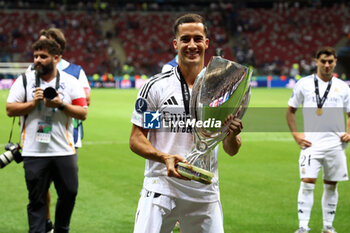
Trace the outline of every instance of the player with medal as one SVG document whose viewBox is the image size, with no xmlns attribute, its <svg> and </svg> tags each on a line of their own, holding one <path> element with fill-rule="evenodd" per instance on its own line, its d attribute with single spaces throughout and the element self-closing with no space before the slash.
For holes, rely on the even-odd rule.
<svg viewBox="0 0 350 233">
<path fill-rule="evenodd" d="M 317 51 L 315 59 L 317 70 L 316 74 L 309 75 L 299 80 L 293 90 L 293 93 L 288 103 L 289 106 L 286 114 L 288 125 L 295 140 L 301 149 L 299 161 L 299 172 L 301 181 L 298 196 L 298 209 L 299 227 L 295 233 L 304 233 L 310 231 L 309 222 L 314 199 L 313 195 L 316 181 L 319 171 L 323 169 L 323 191 L 322 202 L 323 224 L 322 233 L 336 233 L 333 223 L 336 211 L 338 200 L 337 182 L 348 180 L 348 172 L 345 151 L 347 144 L 350 140 L 350 90 L 347 84 L 341 80 L 333 76 L 333 72 L 337 62 L 337 56 L 335 50 L 330 47 L 322 47 Z M 304 133 L 297 132 L 295 113 L 301 104 L 303 108 Z M 345 125 L 344 112 L 347 113 L 347 131 Z"/>
<path fill-rule="evenodd" d="M 323 112 L 322 107 L 323 106 L 325 101 L 326 101 L 328 95 L 332 84 L 332 77 L 329 79 L 327 87 L 321 100 L 319 90 L 318 80 L 315 74 L 314 75 L 315 91 L 317 106 L 316 114 L 320 116 L 321 116 Z M 324 80 L 328 80 L 327 78 Z"/>
<path fill-rule="evenodd" d="M 129 140 L 129 144 L 132 151 L 146 159 L 145 175 L 135 218 L 134 233 L 148 233 L 171 232 L 179 219 L 181 232 L 207 232 L 224 233 L 220 198 L 218 176 L 218 146 L 211 151 L 211 157 L 215 161 L 212 165 L 213 178 L 206 184 L 190 180 L 179 173 L 177 169 L 178 162 L 187 163 L 187 156 L 195 144 L 193 136 L 192 127 L 188 127 L 184 124 L 178 124 L 173 128 L 146 128 L 144 122 L 152 112 L 154 117 L 161 113 L 165 122 L 179 123 L 188 119 L 190 111 L 190 101 L 192 97 L 195 80 L 204 68 L 204 62 L 205 52 L 208 48 L 209 42 L 205 20 L 199 14 L 186 14 L 178 18 L 174 24 L 174 37 L 173 44 L 178 53 L 179 63 L 169 71 L 153 76 L 139 91 L 131 121 L 133 123 Z M 237 154 L 241 145 L 240 133 L 243 126 L 240 119 L 230 115 L 228 133 L 223 140 L 223 149 L 230 156 Z"/>
</svg>

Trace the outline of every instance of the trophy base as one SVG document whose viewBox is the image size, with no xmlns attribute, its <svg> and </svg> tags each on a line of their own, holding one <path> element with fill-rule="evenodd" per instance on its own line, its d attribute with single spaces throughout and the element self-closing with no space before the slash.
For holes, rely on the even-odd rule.
<svg viewBox="0 0 350 233">
<path fill-rule="evenodd" d="M 178 173 L 185 177 L 189 178 L 189 179 L 197 181 L 204 184 L 210 184 L 212 183 L 211 180 L 214 175 L 212 172 L 206 170 L 192 165 L 187 163 L 178 162 L 177 165 L 177 169 Z"/>
</svg>

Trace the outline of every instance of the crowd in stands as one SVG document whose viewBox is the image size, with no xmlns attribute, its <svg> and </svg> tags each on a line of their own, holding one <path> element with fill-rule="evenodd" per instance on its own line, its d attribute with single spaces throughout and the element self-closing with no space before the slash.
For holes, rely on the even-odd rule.
<svg viewBox="0 0 350 233">
<path fill-rule="evenodd" d="M 133 13 L 124 12 L 113 15 L 113 22 L 115 22 L 115 35 L 123 41 L 123 46 L 127 55 L 127 63 L 134 66 L 136 70 L 149 74 L 154 74 L 160 71 L 163 64 L 173 59 L 176 54 L 174 50 L 172 42 L 174 38 L 172 24 L 181 13 L 155 13 L 151 12 L 147 13 L 131 12 Z M 208 52 L 207 50 L 206 62 L 208 62 L 211 56 L 215 55 L 215 49 L 219 47 L 223 49 L 225 57 L 229 59 L 233 59 L 232 51 L 231 51 L 222 18 L 219 12 L 214 12 L 205 16 L 209 23 L 210 39 L 210 44 Z"/>
<path fill-rule="evenodd" d="M 173 20 L 185 11 L 201 11 L 208 23 L 210 43 L 206 58 L 206 63 L 214 55 L 216 48 L 222 48 L 224 57 L 257 68 L 256 74 L 271 74 L 292 76 L 296 73 L 301 74 L 310 73 L 314 68 L 312 55 L 318 46 L 325 45 L 335 46 L 343 38 L 350 37 L 350 9 L 348 3 L 336 4 L 327 7 L 320 5 L 320 1 L 314 1 L 317 5 L 306 5 L 293 1 L 273 4 L 268 7 L 246 7 L 250 4 L 217 3 L 210 1 L 195 1 L 190 4 L 174 6 L 176 1 L 156 1 L 152 3 L 141 3 L 137 1 L 126 1 L 118 4 L 114 1 L 72 1 L 68 4 L 58 4 L 53 1 L 47 1 L 43 4 L 36 0 L 10 1 L 0 1 L 0 45 L 1 61 L 19 61 L 28 62 L 32 61 L 31 44 L 38 39 L 38 33 L 41 29 L 55 26 L 63 30 L 67 38 L 67 47 L 64 55 L 66 59 L 83 67 L 88 75 L 110 73 L 114 75 L 123 75 L 123 64 L 112 55 L 117 52 L 110 46 L 110 40 L 117 39 L 121 42 L 126 58 L 125 64 L 132 68 L 129 75 L 140 74 L 153 75 L 161 70 L 162 65 L 171 60 L 176 54 L 172 45 L 173 35 L 172 26 Z M 101 29 L 106 21 L 113 21 L 114 28 L 105 34 Z M 45 10 L 33 10 L 33 6 L 46 7 Z"/>
<path fill-rule="evenodd" d="M 81 65 L 85 70 L 87 74 L 91 74 L 95 72 L 99 69 L 103 70 L 103 65 L 107 62 L 106 49 L 108 46 L 108 41 L 104 39 L 100 27 L 101 22 L 98 14 L 88 14 L 84 12 L 75 13 L 73 12 L 31 11 L 0 11 L 0 52 L 3 54 L 21 54 L 16 58 L 11 58 L 23 62 L 31 62 L 33 58 L 31 49 L 31 45 L 38 39 L 39 31 L 44 28 L 55 27 L 61 28 L 65 34 L 68 46 L 66 48 L 64 56 L 74 63 Z M 8 56 L 2 59 L 12 59 Z"/>
<path fill-rule="evenodd" d="M 254 65 L 264 74 L 290 75 L 295 69 L 297 63 L 301 74 L 308 74 L 314 69 L 313 58 L 313 54 L 318 47 L 326 45 L 331 46 L 336 46 L 341 39 L 349 35 L 350 29 L 350 7 L 344 3 L 340 4 L 336 4 L 330 7 L 323 7 L 320 5 L 309 7 L 303 7 L 297 2 L 293 3 L 274 4 L 273 8 L 267 9 L 262 8 L 258 9 L 247 8 L 239 10 L 239 15 L 236 24 L 235 36 L 240 38 L 241 43 L 239 47 L 235 48 L 235 54 L 238 60 L 242 60 Z M 252 53 L 254 53 L 254 62 L 252 59 Z"/>
<path fill-rule="evenodd" d="M 1 54 L 21 54 L 17 59 L 10 56 L 2 56 L 2 61 L 14 61 L 28 62 L 32 61 L 32 55 L 31 46 L 38 38 L 38 33 L 42 28 L 55 27 L 61 28 L 65 33 L 68 45 L 64 55 L 67 59 L 74 63 L 81 65 L 89 76 L 97 73 L 101 75 L 110 72 L 117 76 L 123 71 L 122 66 L 119 62 L 109 59 L 108 55 L 115 52 L 109 45 L 110 39 L 117 38 L 122 42 L 126 57 L 126 65 L 133 66 L 134 74 L 143 74 L 152 75 L 159 72 L 162 66 L 176 55 L 172 43 L 173 37 L 172 24 L 174 20 L 180 13 L 168 13 L 150 12 L 146 13 L 134 12 L 116 12 L 110 16 L 115 26 L 113 30 L 104 34 L 101 29 L 104 20 L 101 15 L 96 12 L 92 14 L 82 11 L 77 12 L 65 11 L 30 11 L 24 10 L 20 11 L 0 11 L 0 50 Z M 210 48 L 207 53 L 207 62 L 215 53 L 217 47 L 223 48 L 225 56 L 229 59 L 233 59 L 232 51 L 229 46 L 222 19 L 218 11 L 210 14 L 206 17 L 209 23 L 211 40 Z"/>
</svg>

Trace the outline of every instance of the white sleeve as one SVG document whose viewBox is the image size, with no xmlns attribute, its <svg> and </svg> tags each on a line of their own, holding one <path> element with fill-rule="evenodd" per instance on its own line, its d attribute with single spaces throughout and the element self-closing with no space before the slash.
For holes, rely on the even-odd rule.
<svg viewBox="0 0 350 233">
<path fill-rule="evenodd" d="M 346 83 L 345 87 L 346 85 L 345 89 L 344 102 L 344 110 L 346 113 L 350 113 L 350 89 L 348 85 Z"/>
<path fill-rule="evenodd" d="M 79 75 L 79 79 L 78 79 L 81 84 L 83 88 L 89 92 L 90 92 L 91 89 L 86 75 L 83 69 L 81 68 Z"/>
<path fill-rule="evenodd" d="M 171 70 L 171 69 L 174 67 L 168 64 L 164 64 L 166 65 L 163 65 L 161 72 L 162 73 L 164 73 Z"/>
<path fill-rule="evenodd" d="M 139 91 L 135 105 L 132 115 L 131 120 L 132 123 L 138 126 L 143 127 L 143 118 L 144 112 L 149 111 L 156 111 L 158 106 L 157 102 L 157 92 L 156 88 L 152 84 L 152 79 L 149 79 L 143 86 Z"/>
<path fill-rule="evenodd" d="M 24 102 L 25 98 L 25 92 L 24 88 L 22 75 L 20 75 L 15 81 L 11 87 L 10 90 L 7 100 L 8 103 L 17 103 Z M 28 83 L 27 84 L 28 86 Z"/>
<path fill-rule="evenodd" d="M 72 85 L 70 87 L 70 92 L 69 94 L 72 101 L 72 103 L 70 104 L 77 105 L 84 107 L 87 107 L 86 98 L 86 96 L 83 87 L 81 86 L 76 78 L 71 78 L 70 81 Z"/>
<path fill-rule="evenodd" d="M 297 108 L 303 103 L 304 99 L 303 91 L 302 86 L 302 80 L 299 80 L 293 90 L 292 95 L 289 100 L 288 103 L 288 105 L 294 108 Z"/>
</svg>

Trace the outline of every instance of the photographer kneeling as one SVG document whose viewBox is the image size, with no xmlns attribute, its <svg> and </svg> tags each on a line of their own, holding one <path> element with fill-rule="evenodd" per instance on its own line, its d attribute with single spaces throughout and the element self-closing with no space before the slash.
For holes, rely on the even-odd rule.
<svg viewBox="0 0 350 233">
<path fill-rule="evenodd" d="M 24 75 L 19 76 L 11 88 L 7 101 L 6 109 L 8 116 L 22 116 L 22 151 L 25 173 L 26 184 L 29 192 L 28 217 L 30 232 L 45 232 L 46 216 L 46 195 L 51 181 L 53 181 L 58 195 L 55 218 L 55 233 L 69 232 L 69 225 L 76 198 L 78 186 L 78 175 L 77 158 L 73 138 L 73 118 L 85 120 L 87 116 L 87 108 L 86 97 L 83 89 L 76 79 L 64 72 L 56 70 L 56 65 L 59 61 L 60 49 L 56 42 L 46 39 L 42 39 L 33 44 L 35 70 L 28 72 Z"/>
</svg>

